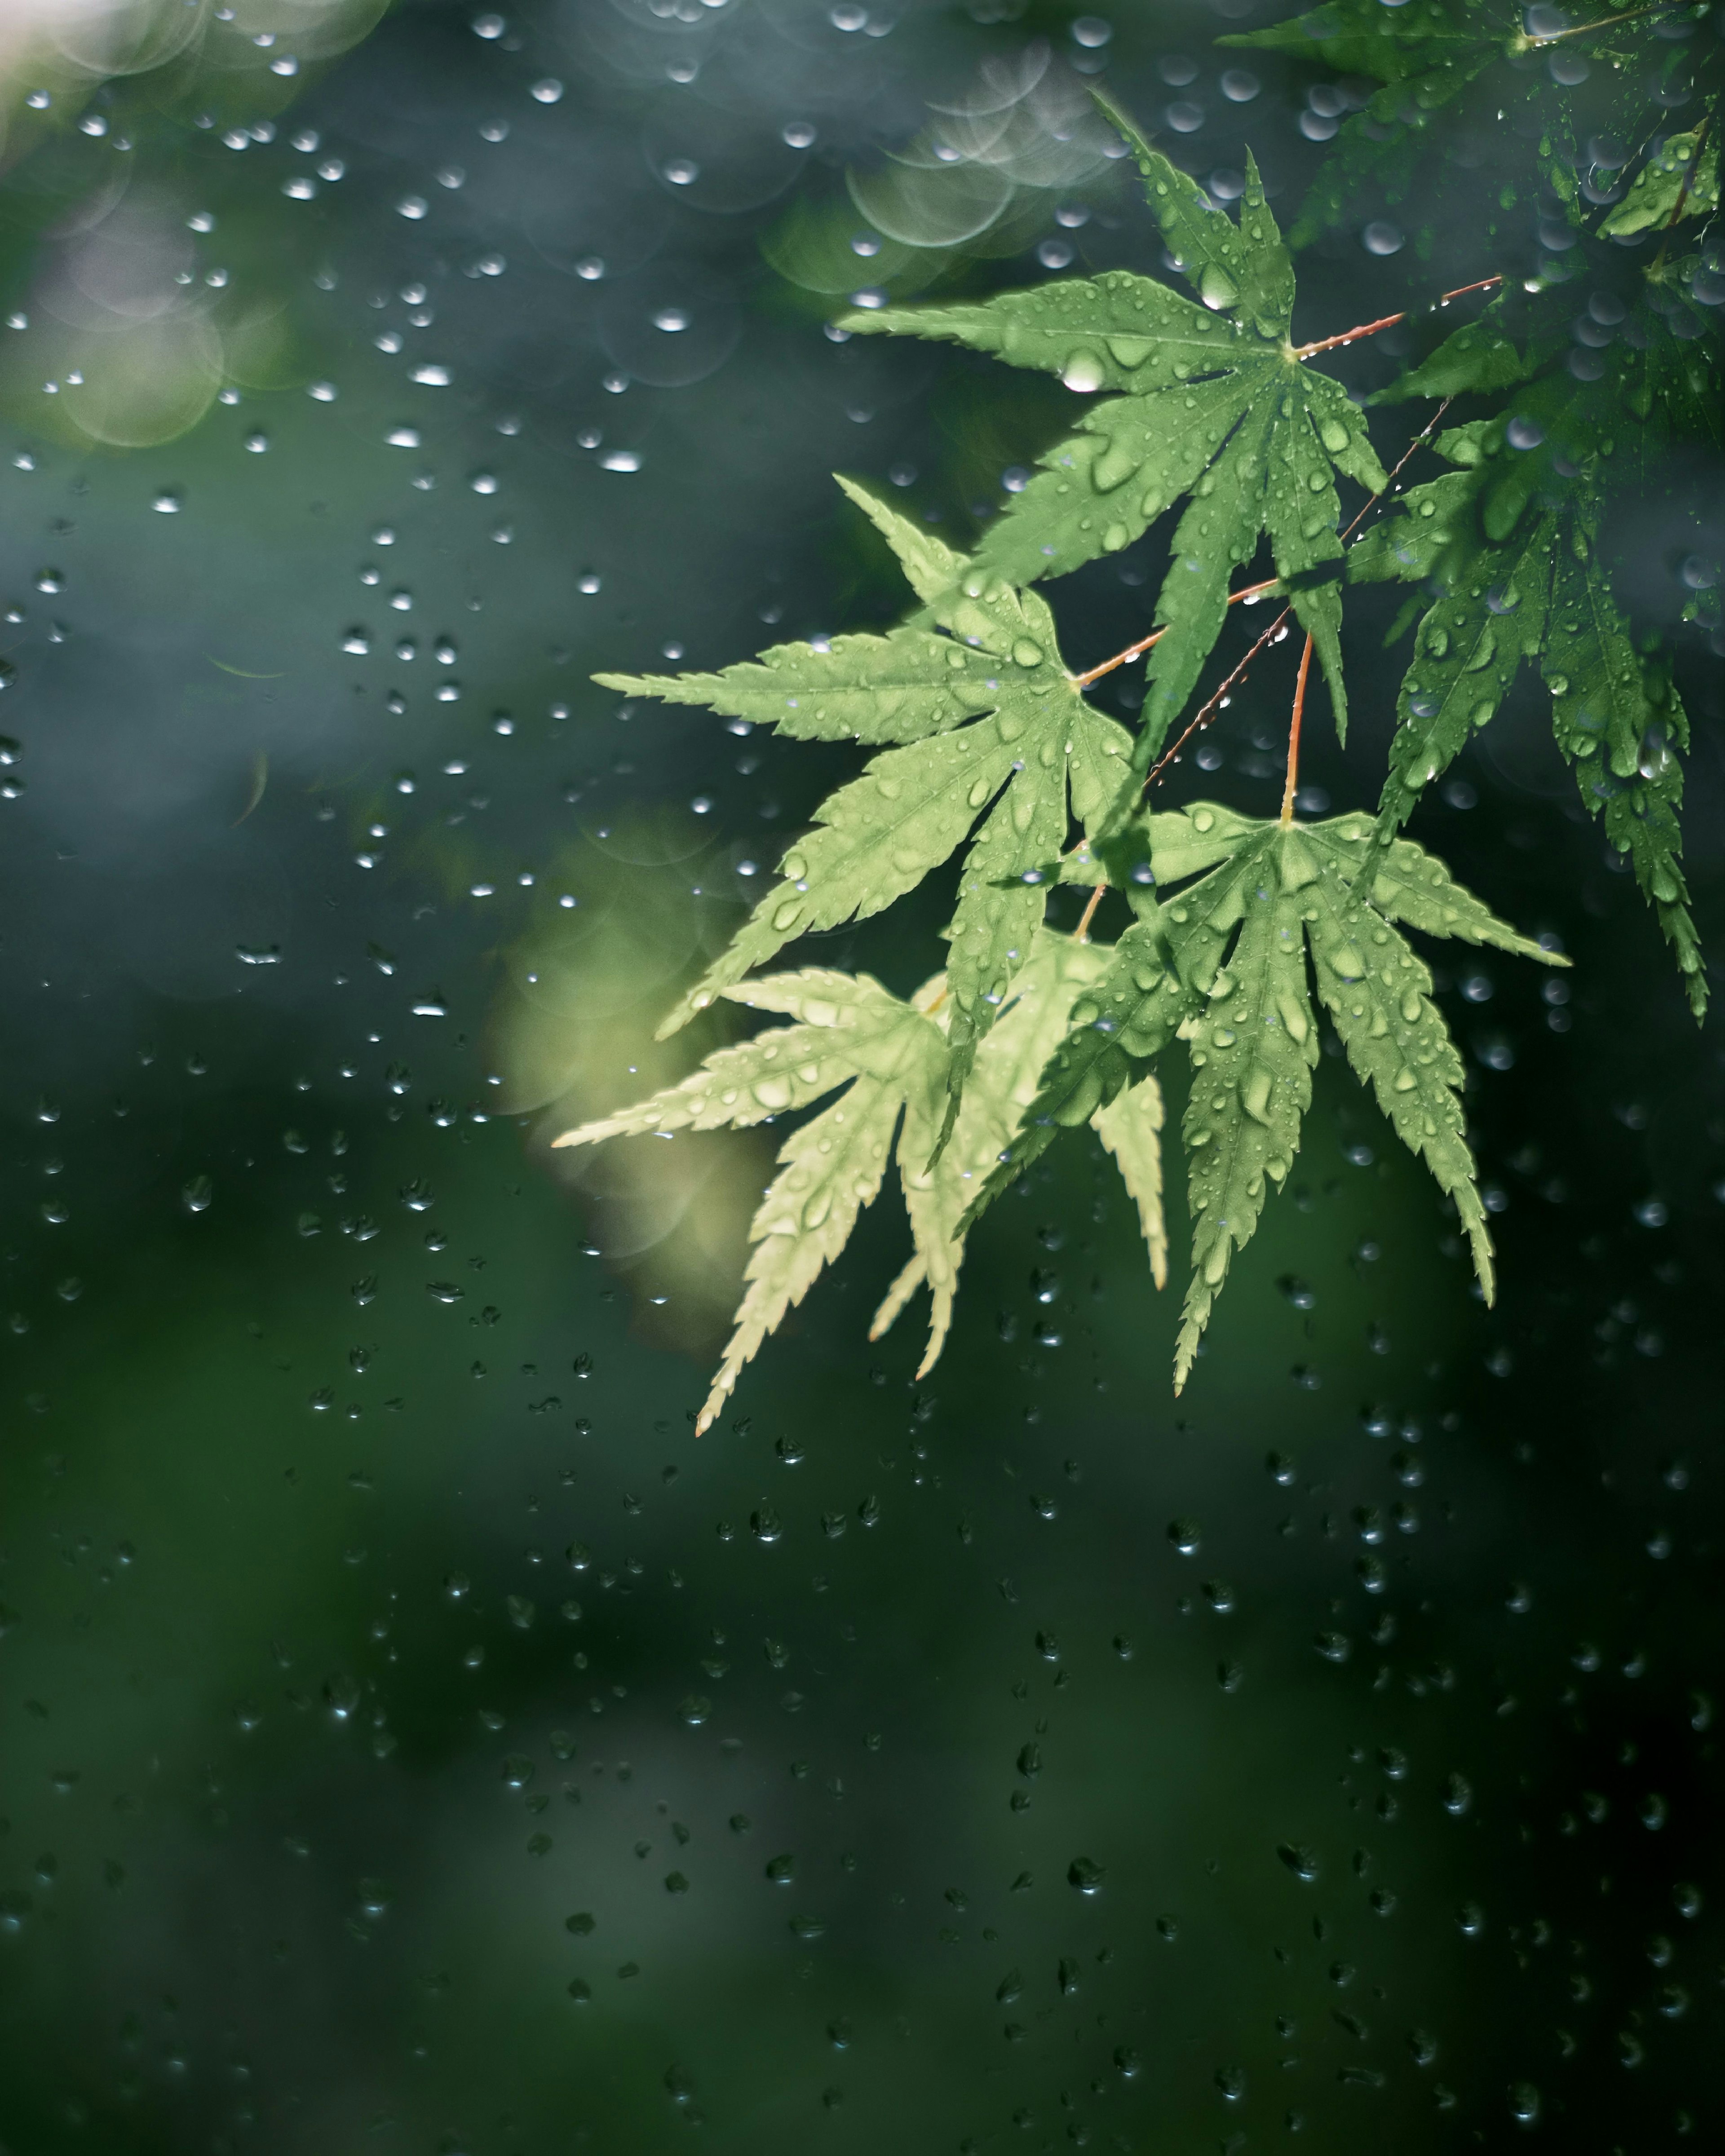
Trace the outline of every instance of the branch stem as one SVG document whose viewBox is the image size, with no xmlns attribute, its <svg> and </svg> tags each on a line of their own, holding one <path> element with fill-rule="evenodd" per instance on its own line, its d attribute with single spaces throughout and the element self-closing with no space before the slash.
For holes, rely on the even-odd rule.
<svg viewBox="0 0 1725 2156">
<path fill-rule="evenodd" d="M 1081 690 L 1110 672 L 1146 654 L 1168 632 L 1162 627 L 1086 671 L 1067 677 L 1071 685 Z M 1315 354 L 1348 345 L 1394 326 L 1408 318 L 1404 311 L 1355 327 L 1343 333 L 1291 349 L 1292 357 L 1302 361 Z M 1502 273 L 1498 273 L 1441 295 L 1435 305 L 1440 306 L 1475 292 L 1489 290 L 1502 282 Z M 1280 579 L 1271 578 L 1230 594 L 1229 605 L 1260 597 L 1275 588 Z M 1363 516 L 1379 497 L 1373 496 L 1359 515 Z M 1360 520 L 1358 516 L 1342 536 L 1346 537 Z"/>
<path fill-rule="evenodd" d="M 1068 679 L 1072 685 L 1081 690 L 1109 672 L 1142 655 L 1168 633 L 1163 627 L 1086 672 Z M 1227 603 L 1230 605 L 1262 595 L 1276 588 L 1278 579 L 1274 577 L 1230 594 Z"/>
<path fill-rule="evenodd" d="M 1280 818 L 1281 829 L 1291 827 L 1297 783 L 1299 752 L 1304 706 L 1313 649 L 1313 637 L 1309 632 L 1306 638 L 1297 672 L 1289 732 L 1285 786 Z"/>
<path fill-rule="evenodd" d="M 1178 756 L 1188 740 L 1210 722 L 1233 688 L 1243 680 L 1254 660 L 1286 625 L 1292 609 L 1291 603 L 1278 614 L 1224 679 L 1188 726 L 1147 773 L 1142 790 L 1147 793 Z M 1421 432 L 1414 438 L 1389 475 L 1384 489 L 1368 500 L 1340 535 L 1344 542 L 1393 488 L 1397 479 L 1420 448 L 1430 439 L 1454 398 L 1445 398 Z"/>
<path fill-rule="evenodd" d="M 1621 23 L 1654 15 L 1661 15 L 1675 12 L 1671 5 L 1655 5 L 1626 11 L 1585 24 L 1574 26 L 1562 31 L 1543 35 L 1528 35 L 1520 41 L 1520 50 L 1538 50 L 1570 38 L 1586 36 Z"/>
<path fill-rule="evenodd" d="M 1109 886 L 1105 881 L 1095 886 L 1082 913 L 1075 934 L 1075 941 L 1081 945 L 1087 942 L 1090 927 L 1104 895 Z"/>
<path fill-rule="evenodd" d="M 1407 320 L 1406 310 L 1328 337 L 1292 349 L 1292 356 L 1298 360 L 1370 336 Z M 1440 295 L 1435 305 L 1441 306 L 1476 291 L 1489 289 L 1502 282 L 1502 272 Z"/>
</svg>

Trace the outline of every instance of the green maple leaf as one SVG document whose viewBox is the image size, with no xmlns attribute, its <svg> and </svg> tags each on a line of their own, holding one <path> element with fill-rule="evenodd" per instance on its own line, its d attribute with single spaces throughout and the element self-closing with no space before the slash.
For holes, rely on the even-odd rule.
<svg viewBox="0 0 1725 2156">
<path fill-rule="evenodd" d="M 1461 1061 L 1431 996 L 1431 976 L 1394 925 L 1495 946 L 1549 963 L 1566 964 L 1500 921 L 1420 849 L 1404 839 L 1378 849 L 1370 819 L 1359 815 L 1285 828 L 1205 803 L 1146 820 L 1158 884 L 1187 887 L 1158 903 L 1120 938 L 1109 968 L 1073 1004 L 1071 1030 L 1050 1059 L 1022 1127 L 972 1203 L 965 1224 L 1045 1150 L 1061 1129 L 1093 1119 L 1178 1036 L 1188 1043 L 1194 1072 L 1183 1127 L 1194 1227 L 1193 1266 L 1176 1356 L 1175 1387 L 1183 1386 L 1234 1254 L 1254 1233 L 1270 1189 L 1285 1180 L 1297 1147 L 1319 1048 L 1316 997 L 1338 1033 L 1350 1064 L 1398 1133 L 1456 1206 L 1487 1301 L 1493 1293 L 1491 1240 L 1463 1129 Z"/>
<path fill-rule="evenodd" d="M 1698 128 L 1668 136 L 1661 149 L 1641 167 L 1623 201 L 1609 210 L 1598 228 L 1603 236 L 1621 239 L 1647 230 L 1666 228 L 1681 216 L 1710 216 L 1719 206 L 1717 136 L 1713 126 L 1717 108 L 1710 105 L 1707 118 Z"/>
<path fill-rule="evenodd" d="M 1163 1208 L 1162 1136 L 1164 1117 L 1161 1090 L 1154 1075 L 1145 1075 L 1093 1116 L 1091 1123 L 1113 1158 L 1136 1206 L 1155 1285 L 1159 1289 L 1166 1284 L 1168 1246 Z M 1019 1111 L 1029 1106 L 1043 1065 L 1037 1065 Z"/>
<path fill-rule="evenodd" d="M 1322 572 L 1339 560 L 1337 471 L 1375 493 L 1387 483 L 1359 414 L 1337 382 L 1304 363 L 1288 340 L 1295 290 L 1292 267 L 1250 155 L 1238 220 L 1211 206 L 1196 183 L 1147 143 L 1123 115 L 1098 99 L 1132 146 L 1169 253 L 1199 294 L 1200 305 L 1143 275 L 1117 270 L 964 305 L 852 313 L 843 322 L 854 333 L 906 333 L 957 341 L 1018 365 L 1055 372 L 1078 393 L 1121 392 L 1092 408 L 982 540 L 974 560 L 1021 586 L 1127 547 L 1183 496 L 1191 499 L 1176 529 L 1154 619 L 1167 632 L 1151 653 L 1133 769 L 1146 772 L 1194 685 L 1225 619 L 1230 577 L 1267 536 L 1277 576 L 1289 583 L 1296 614 L 1316 641 L 1341 729 L 1347 716 L 1340 654 L 1341 592 Z"/>
<path fill-rule="evenodd" d="M 918 1150 L 927 1133 L 907 1128 L 900 1166 L 916 1249 L 874 1318 L 869 1337 L 881 1337 L 910 1294 L 927 1281 L 936 1289 L 936 1321 L 919 1376 L 931 1366 L 944 1340 L 970 1201 L 1004 1150 L 1036 1093 L 1043 1068 L 1068 1027 L 1072 1001 L 1109 963 L 1107 950 L 1042 929 L 1015 983 L 1013 1000 L 983 1044 L 949 1145 L 930 1162 Z M 1095 1122 L 1137 1205 L 1156 1284 L 1166 1280 L 1166 1240 L 1162 1213 L 1160 1158 L 1161 1098 L 1153 1080 L 1129 1106 L 1124 1098 Z"/>
<path fill-rule="evenodd" d="M 952 1001 L 947 1106 L 938 1137 L 947 1139 L 978 1050 L 1026 957 L 1045 907 L 1042 867 L 1063 850 L 1072 816 L 1088 831 L 1099 825 L 1118 792 L 1131 745 L 1124 729 L 1087 704 L 1060 661 L 1053 618 L 1044 601 L 957 555 L 858 486 L 841 482 L 890 541 L 927 609 L 927 619 L 878 635 L 840 636 L 826 649 L 787 644 L 723 672 L 666 677 L 598 675 L 611 688 L 711 707 L 801 737 L 896 742 L 820 805 L 814 829 L 786 851 L 775 883 L 729 946 L 660 1026 L 662 1038 L 796 937 L 881 911 L 946 860 L 982 820 L 962 870 L 947 976 Z"/>
<path fill-rule="evenodd" d="M 688 1079 L 624 1111 L 562 1134 L 554 1143 L 576 1147 L 621 1136 L 750 1126 L 809 1106 L 843 1085 L 843 1097 L 796 1130 L 778 1153 L 778 1168 L 751 1224 L 747 1285 L 729 1346 L 696 1424 L 698 1435 L 712 1424 L 748 1360 L 848 1243 L 860 1210 L 874 1200 L 886 1171 L 900 1122 L 928 1123 L 938 1096 L 945 1042 L 925 1011 L 891 996 L 870 977 L 814 969 L 726 988 L 731 999 L 788 1014 L 803 1021 L 715 1053 Z"/>
<path fill-rule="evenodd" d="M 1689 745 L 1687 715 L 1665 668 L 1637 654 L 1594 551 L 1594 534 L 1585 531 L 1557 557 L 1548 634 L 1540 665 L 1553 700 L 1553 722 L 1558 745 L 1573 767 L 1583 802 L 1602 819 L 1609 844 L 1629 859 L 1676 960 L 1691 1010 L 1698 1023 L 1706 1014 L 1707 989 L 1697 932 L 1688 908 L 1688 892 L 1681 866 L 1682 773 L 1677 752 Z"/>
<path fill-rule="evenodd" d="M 726 998 L 797 1020 L 712 1054 L 689 1078 L 626 1109 L 561 1135 L 555 1146 L 584 1146 L 617 1137 L 751 1127 L 812 1107 L 841 1087 L 840 1096 L 791 1134 L 749 1231 L 754 1248 L 732 1337 L 696 1423 L 697 1435 L 712 1424 L 750 1358 L 847 1245 L 862 1209 L 873 1202 L 895 1155 L 913 1240 L 913 1255 L 887 1290 L 870 1331 L 878 1339 L 923 1286 L 932 1303 L 928 1342 L 917 1375 L 933 1367 L 947 1336 L 964 1245 L 963 1219 L 971 1194 L 994 1163 L 1035 1093 L 1041 1069 L 1067 1028 L 1073 998 L 1109 961 L 1106 952 L 1042 930 L 1018 977 L 1013 1003 L 984 1043 L 950 1144 L 930 1163 L 946 1094 L 947 983 L 938 975 L 906 1003 L 868 977 L 812 968 L 726 986 Z M 1165 1276 L 1159 1155 L 1160 1099 L 1153 1081 L 1097 1126 L 1138 1206 L 1158 1286 Z"/>
<path fill-rule="evenodd" d="M 1476 319 L 1446 336 L 1426 358 L 1368 401 L 1373 404 L 1397 403 L 1414 397 L 1451 399 L 1469 393 L 1483 394 L 1514 386 L 1527 378 L 1535 365 L 1506 332 L 1506 297 L 1501 290 Z"/>
<path fill-rule="evenodd" d="M 1424 613 L 1398 701 L 1398 721 L 1378 819 L 1385 840 L 1409 815 L 1428 785 L 1497 712 L 1523 664 L 1537 664 L 1552 696 L 1553 733 L 1590 811 L 1601 816 L 1610 843 L 1627 856 L 1671 947 L 1693 1014 L 1704 1014 L 1707 988 L 1681 863 L 1681 769 L 1677 753 L 1688 745 L 1687 716 L 1664 668 L 1637 654 L 1599 556 L 1594 458 L 1563 475 L 1544 437 L 1518 452 L 1502 418 L 1456 430 L 1437 446 L 1462 469 L 1407 492 L 1397 511 L 1351 550 L 1350 573 L 1363 579 L 1393 578 L 1436 587 L 1440 594 Z"/>
<path fill-rule="evenodd" d="M 1608 344 L 1576 352 L 1572 306 L 1562 290 L 1504 296 L 1386 392 L 1383 399 L 1517 388 L 1512 412 L 1450 431 L 1437 446 L 1461 470 L 1404 495 L 1394 513 L 1349 551 L 1350 577 L 1424 583 L 1439 594 L 1423 618 L 1398 703 L 1399 721 L 1380 814 L 1386 833 L 1407 818 L 1427 784 L 1497 711 L 1523 663 L 1537 663 L 1552 694 L 1554 739 L 1612 844 L 1627 856 L 1672 948 L 1692 1010 L 1701 1018 L 1708 993 L 1681 864 L 1681 764 L 1689 724 L 1664 663 L 1637 651 L 1599 551 L 1606 491 L 1666 485 L 1671 457 L 1686 444 L 1716 452 L 1721 443 L 1717 323 L 1696 286 L 1699 260 L 1654 259 L 1620 327 L 1590 326 Z M 1503 334 L 1513 311 L 1523 319 L 1520 347 Z"/>
</svg>

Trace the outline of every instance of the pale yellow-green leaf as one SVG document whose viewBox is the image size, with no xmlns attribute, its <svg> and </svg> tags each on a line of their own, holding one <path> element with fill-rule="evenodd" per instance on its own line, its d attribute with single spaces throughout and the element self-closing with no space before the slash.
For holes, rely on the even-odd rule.
<svg viewBox="0 0 1725 2156">
<path fill-rule="evenodd" d="M 909 1099 L 899 1150 L 900 1171 L 917 1254 L 889 1291 L 870 1328 L 870 1339 L 884 1334 L 917 1286 L 927 1281 L 933 1301 L 929 1343 L 917 1375 L 933 1367 L 947 1334 L 965 1240 L 958 1224 L 1034 1097 L 1041 1069 L 1066 1028 L 1073 998 L 1106 964 L 1109 952 L 1046 931 L 1038 931 L 1007 1009 L 983 1041 L 951 1139 L 937 1159 L 932 1162 L 935 1106 Z"/>
<path fill-rule="evenodd" d="M 876 1046 L 892 1056 L 895 1035 L 906 1025 L 906 1009 L 870 977 L 812 969 L 750 983 L 726 991 L 732 999 L 803 1018 L 806 1024 L 770 1030 L 742 1045 L 717 1050 L 681 1082 L 604 1118 L 566 1132 L 551 1142 L 556 1148 L 583 1146 L 617 1137 L 747 1127 L 807 1106 L 859 1073 Z"/>
<path fill-rule="evenodd" d="M 1092 1126 L 1116 1161 L 1128 1193 L 1137 1207 L 1155 1284 L 1159 1290 L 1166 1285 L 1168 1247 L 1163 1209 L 1161 1133 L 1163 1124 L 1163 1103 L 1155 1076 L 1147 1075 L 1093 1116 Z"/>
<path fill-rule="evenodd" d="M 792 1306 L 800 1302 L 823 1269 L 844 1250 L 861 1209 L 874 1201 L 884 1176 L 904 1096 L 891 1081 L 864 1078 L 788 1139 L 778 1155 L 780 1169 L 750 1225 L 750 1237 L 755 1246 L 746 1271 L 747 1285 L 728 1347 L 695 1424 L 697 1436 L 714 1423 L 746 1365 Z"/>
</svg>

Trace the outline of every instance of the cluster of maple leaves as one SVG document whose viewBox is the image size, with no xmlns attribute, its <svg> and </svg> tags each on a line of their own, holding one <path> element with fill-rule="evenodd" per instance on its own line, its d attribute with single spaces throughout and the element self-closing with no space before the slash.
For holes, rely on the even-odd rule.
<svg viewBox="0 0 1725 2156">
<path fill-rule="evenodd" d="M 1718 443 L 1717 275 L 1706 251 L 1718 198 L 1713 104 L 1697 127 L 1649 143 L 1629 187 L 1596 211 L 1549 129 L 1539 153 L 1584 230 L 1658 242 L 1602 362 L 1575 365 L 1565 294 L 1491 277 L 1492 301 L 1377 400 L 1472 398 L 1486 414 L 1425 436 L 1449 470 L 1393 496 L 1358 408 L 1313 361 L 1343 338 L 1293 346 L 1294 268 L 1252 162 L 1232 217 L 1104 102 L 1135 157 L 1167 252 L 1197 296 L 1122 270 L 962 304 L 850 315 L 848 330 L 945 338 L 1056 376 L 1094 403 L 967 557 L 851 481 L 839 482 L 895 551 L 918 606 L 897 628 L 775 648 L 716 674 L 596 677 L 621 692 L 699 705 L 802 739 L 858 742 L 876 752 L 783 855 L 773 887 L 660 1029 L 669 1034 L 721 997 L 793 1020 L 713 1054 L 684 1082 L 556 1142 L 756 1124 L 828 1103 L 793 1131 L 758 1213 L 736 1331 L 699 1421 L 708 1426 L 758 1347 L 834 1258 L 896 1164 L 914 1250 L 875 1314 L 873 1337 L 926 1286 L 933 1304 L 925 1370 L 947 1337 L 966 1235 L 981 1211 L 1066 1128 L 1094 1127 L 1137 1203 L 1156 1283 L 1166 1277 L 1157 1060 L 1178 1039 L 1192 1066 L 1182 1129 L 1194 1245 L 1174 1379 L 1183 1384 L 1218 1291 L 1298 1149 L 1323 1014 L 1384 1115 L 1455 1206 L 1489 1300 L 1492 1250 L 1464 1129 L 1461 1062 L 1405 929 L 1568 963 L 1502 923 L 1399 829 L 1433 780 L 1498 710 L 1524 662 L 1544 678 L 1557 747 L 1656 911 L 1697 1019 L 1707 992 L 1678 854 L 1685 716 L 1664 654 L 1636 643 L 1600 557 L 1604 498 L 1644 473 L 1672 439 Z M 1348 581 L 1397 579 L 1417 588 L 1402 627 L 1416 624 L 1379 809 L 1307 824 L 1285 812 L 1266 822 L 1209 802 L 1158 814 L 1146 792 L 1195 695 L 1245 571 L 1267 546 L 1272 592 L 1307 644 L 1345 729 L 1341 613 Z M 1383 85 L 1343 136 L 1295 235 L 1332 218 L 1368 175 L 1404 190 L 1442 107 L 1572 32 L 1538 35 L 1491 0 L 1343 1 L 1240 42 L 1304 53 Z M 1094 707 L 1060 653 L 1052 611 L 1033 586 L 1127 547 L 1182 503 L 1148 637 L 1144 705 L 1135 734 Z M 963 848 L 946 966 L 907 1001 L 861 973 L 757 971 L 799 937 L 880 913 Z M 1049 891 L 1060 882 L 1122 891 L 1135 919 L 1111 947 L 1045 926 Z M 1642 47 L 1679 8 L 1601 23 L 1600 45 Z M 1337 478 L 1385 511 L 1350 546 Z"/>
</svg>

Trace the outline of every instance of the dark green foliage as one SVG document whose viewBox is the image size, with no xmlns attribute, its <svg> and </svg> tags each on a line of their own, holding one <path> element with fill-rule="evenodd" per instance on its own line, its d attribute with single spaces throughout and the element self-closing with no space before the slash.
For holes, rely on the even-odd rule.
<svg viewBox="0 0 1725 2156">
<path fill-rule="evenodd" d="M 1506 411 L 1440 435 L 1435 447 L 1457 470 L 1414 488 L 1349 551 L 1349 576 L 1358 580 L 1400 579 L 1430 592 L 1401 690 L 1379 823 L 1385 836 L 1408 818 L 1424 789 L 1500 708 L 1524 660 L 1535 662 L 1552 696 L 1554 738 L 1613 845 L 1628 857 L 1671 946 L 1697 1018 L 1706 1009 L 1707 988 L 1680 863 L 1682 773 L 1676 753 L 1688 746 L 1688 722 L 1661 657 L 1638 651 L 1600 552 L 1601 511 L 1613 486 L 1638 480 L 1681 441 L 1712 447 L 1719 441 L 1717 333 L 1686 295 L 1681 270 L 1660 265 L 1650 273 L 1599 370 L 1573 371 L 1544 305 L 1532 307 L 1520 352 L 1492 321 L 1456 333 L 1386 397 L 1516 389 Z"/>
<path fill-rule="evenodd" d="M 1281 53 L 1379 85 L 1345 124 L 1291 234 L 1298 247 L 1341 220 L 1368 187 L 1391 205 L 1420 198 L 1431 185 L 1427 155 L 1441 145 L 1446 120 L 1500 127 L 1511 121 L 1536 145 L 1539 177 L 1578 223 L 1587 211 L 1576 173 L 1588 163 L 1584 141 L 1599 128 L 1645 146 L 1648 90 L 1665 87 L 1685 65 L 1681 49 L 1664 33 L 1707 16 L 1707 7 L 1607 8 L 1593 22 L 1567 22 L 1557 9 L 1524 9 L 1508 0 L 1411 0 L 1391 8 L 1382 0 L 1327 0 L 1329 3 L 1266 29 L 1221 38 L 1221 44 Z M 1593 91 L 1579 125 L 1572 89 L 1548 64 L 1554 54 L 1582 55 L 1607 88 Z M 1502 199 L 1507 208 L 1517 193 L 1512 180 Z M 1669 200 L 1662 185 L 1648 199 Z"/>
</svg>

